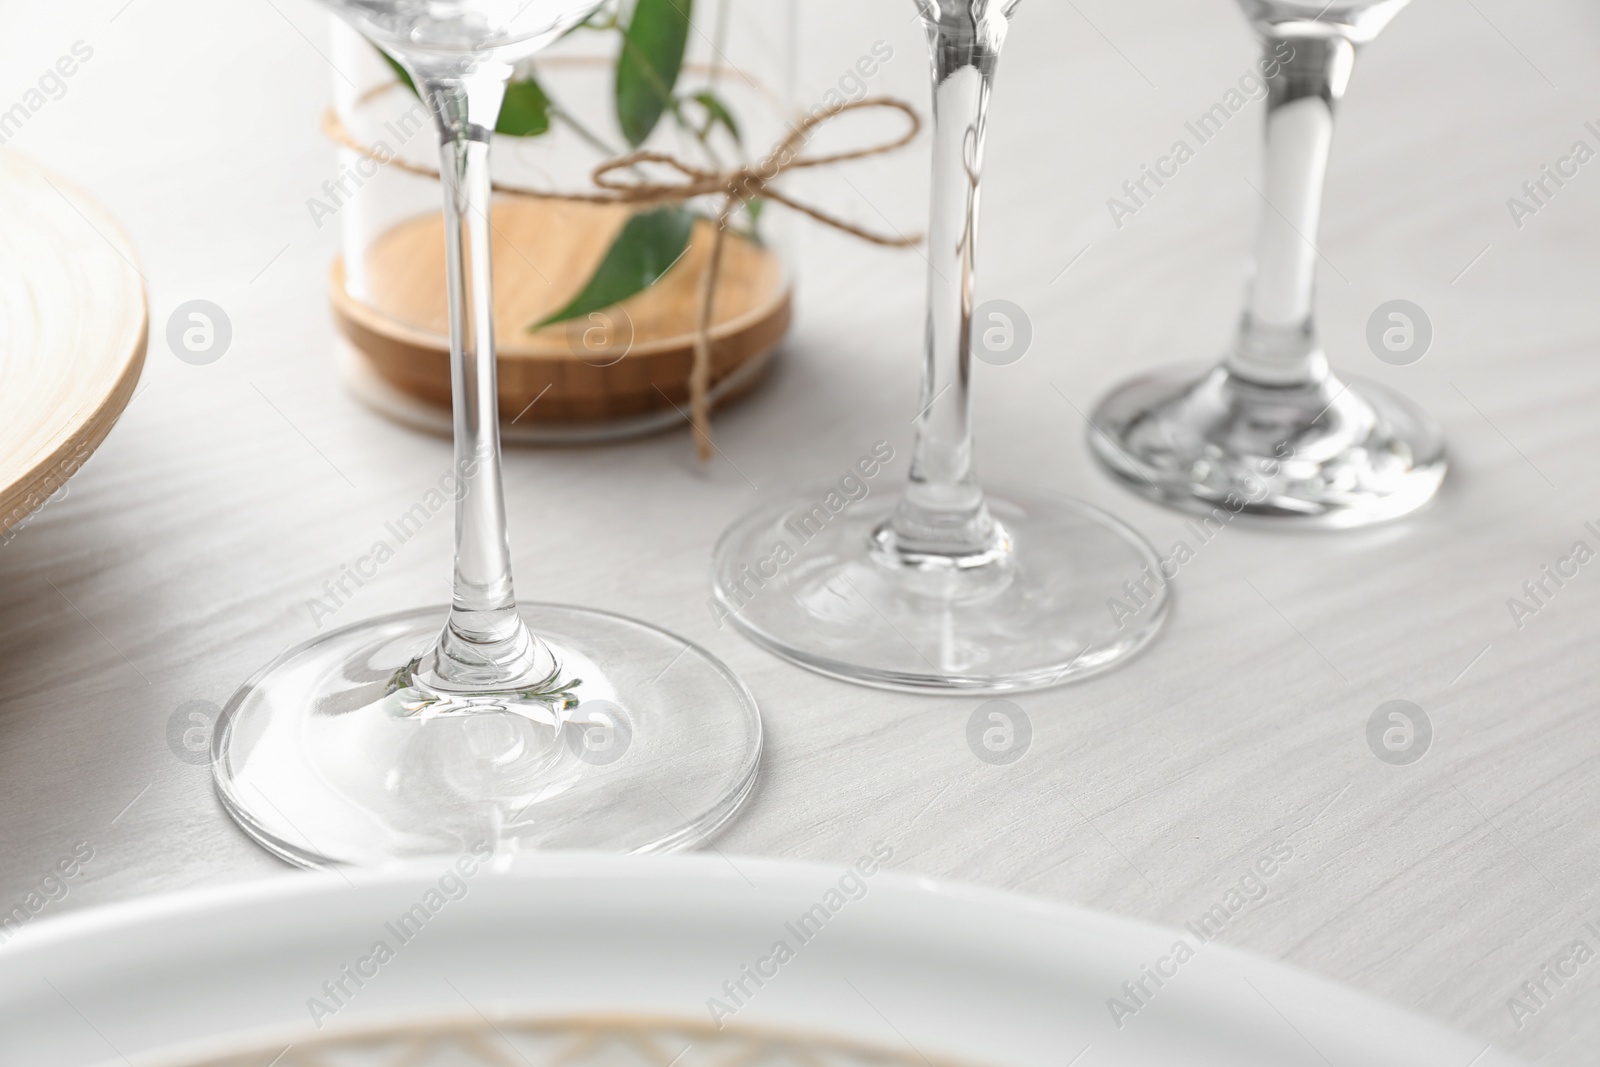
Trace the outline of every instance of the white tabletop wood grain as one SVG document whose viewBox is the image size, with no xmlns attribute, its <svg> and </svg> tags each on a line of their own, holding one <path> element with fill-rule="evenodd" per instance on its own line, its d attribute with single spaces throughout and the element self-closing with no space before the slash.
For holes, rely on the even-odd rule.
<svg viewBox="0 0 1600 1067">
<path fill-rule="evenodd" d="M 1600 159 L 1578 168 L 1519 229 L 1506 202 L 1582 142 L 1600 150 L 1600 15 L 1583 0 L 1418 0 L 1361 59 L 1344 112 L 1330 180 L 1319 309 L 1335 364 L 1412 394 L 1446 423 L 1455 466 L 1440 501 L 1414 520 L 1370 532 L 1309 536 L 1230 527 L 1181 570 L 1175 614 L 1161 639 L 1129 668 L 1078 686 L 1016 698 L 1033 723 L 1031 750 L 1010 767 L 979 762 L 964 739 L 977 699 L 880 694 L 803 673 L 717 627 L 707 606 L 708 551 L 719 531 L 761 493 L 834 478 L 881 437 L 905 454 L 916 393 L 923 260 L 813 230 L 802 239 L 800 318 L 771 382 L 716 421 L 720 458 L 701 469 L 683 433 L 615 447 L 511 454 L 507 482 L 522 595 L 631 613 L 705 643 L 744 676 L 764 707 L 770 742 L 762 783 L 719 849 L 842 863 L 885 840 L 903 869 L 1000 886 L 1179 926 L 1221 901 L 1263 851 L 1286 839 L 1294 855 L 1221 933 L 1225 940 L 1341 980 L 1549 1064 L 1591 1064 L 1600 1034 L 1600 960 L 1555 984 L 1540 969 L 1600 926 L 1600 562 L 1587 564 L 1519 628 L 1507 601 L 1600 526 Z M 0 910 L 19 903 L 83 842 L 94 855 L 39 916 L 160 891 L 284 873 L 220 812 L 205 768 L 175 757 L 168 725 L 186 701 L 218 703 L 273 654 L 315 632 L 307 602 L 448 468 L 448 444 L 387 424 L 339 386 L 323 287 L 337 228 L 316 229 L 304 203 L 334 171 L 316 122 L 329 94 L 323 17 L 303 0 L 90 0 L 6 6 L 0 44 L 0 115 L 80 40 L 93 56 L 5 136 L 102 199 L 134 237 L 151 290 L 152 348 L 141 391 L 101 452 L 0 554 Z M 1184 535 L 1182 517 L 1123 495 L 1089 463 L 1080 410 L 1139 367 L 1217 356 L 1237 315 L 1252 221 L 1260 104 L 1250 104 L 1119 230 L 1105 204 L 1251 68 L 1255 47 L 1227 0 L 1037 0 L 1020 10 L 993 113 L 980 288 L 1028 310 L 1036 340 L 1020 364 L 977 368 L 980 469 L 987 477 L 1081 495 L 1126 517 L 1164 549 Z M 896 51 L 872 87 L 926 101 L 925 64 L 908 5 L 897 0 L 805 0 L 805 92 L 819 95 L 882 38 Z M 808 182 L 806 191 L 867 222 L 916 230 L 926 195 L 925 152 Z M 345 620 L 446 598 L 450 533 L 444 517 L 423 529 L 337 615 Z M 1364 342 L 1368 315 L 1396 297 L 1421 304 L 1437 330 L 1432 351 L 1409 368 L 1382 365 Z M 163 341 L 171 310 L 195 297 L 217 302 L 233 323 L 232 348 L 210 367 L 180 363 Z M 1391 767 L 1368 749 L 1367 719 L 1394 698 L 1425 708 L 1436 737 L 1421 763 Z"/>
</svg>

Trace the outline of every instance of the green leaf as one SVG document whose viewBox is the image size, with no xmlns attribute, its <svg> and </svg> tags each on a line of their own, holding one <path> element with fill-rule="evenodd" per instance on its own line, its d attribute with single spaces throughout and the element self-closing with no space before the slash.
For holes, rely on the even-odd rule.
<svg viewBox="0 0 1600 1067">
<path fill-rule="evenodd" d="M 529 327 L 530 332 L 611 307 L 648 288 L 665 275 L 687 250 L 697 216 L 683 207 L 661 208 L 635 215 L 622 229 L 583 290 L 567 306 Z"/>
<path fill-rule="evenodd" d="M 616 109 L 620 129 L 631 146 L 638 147 L 648 138 L 672 101 L 672 93 L 682 67 L 691 25 L 692 0 L 638 0 L 625 33 L 616 73 Z"/>
<path fill-rule="evenodd" d="M 420 95 L 411 76 L 402 65 L 387 53 L 380 49 L 377 49 L 382 58 L 395 74 L 398 80 L 415 95 Z"/>
<path fill-rule="evenodd" d="M 536 79 L 530 78 L 513 81 L 508 87 L 496 127 L 496 133 L 517 137 L 535 137 L 549 132 L 551 123 L 549 110 L 551 102 Z"/>
<path fill-rule="evenodd" d="M 693 95 L 692 99 L 706 110 L 706 119 L 700 135 L 704 139 L 716 125 L 723 125 L 736 144 L 742 145 L 742 136 L 737 122 L 730 110 L 714 92 L 706 90 Z"/>
</svg>

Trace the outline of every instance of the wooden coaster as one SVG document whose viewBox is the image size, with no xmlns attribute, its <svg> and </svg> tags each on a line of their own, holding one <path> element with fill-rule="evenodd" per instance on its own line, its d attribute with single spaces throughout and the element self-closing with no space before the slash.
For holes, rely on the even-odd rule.
<svg viewBox="0 0 1600 1067">
<path fill-rule="evenodd" d="M 24 520 L 62 486 L 102 442 L 132 396 L 146 354 L 148 317 L 145 293 L 130 242 L 104 210 L 66 182 L 13 151 L 0 149 L 0 302 L 0 534 Z"/>
<path fill-rule="evenodd" d="M 698 224 L 683 258 L 658 283 L 594 320 L 582 319 L 529 333 L 528 326 L 569 303 L 583 287 L 629 217 L 628 207 L 500 196 L 493 207 L 493 262 L 501 417 L 526 424 L 621 420 L 687 407 L 701 272 L 709 254 L 713 232 L 709 221 Z M 378 238 L 367 251 L 365 284 L 351 287 L 342 257 L 334 261 L 329 287 L 338 324 L 372 374 L 400 393 L 442 409 L 450 404 L 449 348 L 442 216 L 432 214 L 403 222 Z M 712 332 L 712 382 L 714 388 L 750 363 L 761 363 L 787 332 L 791 317 L 791 292 L 782 262 L 774 252 L 742 237 L 730 237 L 723 253 Z M 753 381 L 718 394 L 724 400 L 754 385 Z"/>
</svg>

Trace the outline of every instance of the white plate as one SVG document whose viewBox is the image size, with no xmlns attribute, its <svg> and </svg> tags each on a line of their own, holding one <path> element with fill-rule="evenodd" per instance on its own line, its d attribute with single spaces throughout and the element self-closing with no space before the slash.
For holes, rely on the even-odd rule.
<svg viewBox="0 0 1600 1067">
<path fill-rule="evenodd" d="M 556 854 L 462 876 L 442 862 L 386 873 L 302 875 L 91 910 L 26 927 L 0 950 L 0 1063 L 22 1067 L 220 1062 L 224 1053 L 249 1052 L 229 1064 L 451 1064 L 725 1064 L 954 1063 L 995 1067 L 1108 1067 L 1200 1065 L 1295 1067 L 1503 1067 L 1514 1060 L 1478 1042 L 1339 986 L 1177 931 L 985 890 L 944 885 L 893 874 L 709 855 L 634 858 Z M 361 1055 L 317 1046 L 334 1035 L 426 1029 L 439 1020 L 455 1025 L 478 1051 L 418 1052 L 414 1038 L 374 1040 Z M 1118 1026 L 1108 1002 L 1171 952 L 1181 939 L 1195 950 L 1158 989 Z M 344 997 L 324 991 L 348 967 L 370 973 Z M 820 1053 L 795 1053 L 780 1033 L 810 1034 Z M 713 1025 L 713 999 L 735 1012 Z M 773 971 L 757 986 L 745 968 Z M 780 941 L 794 954 L 780 963 L 773 952 Z M 395 925 L 409 911 L 416 929 Z M 795 926 L 809 912 L 816 929 Z"/>
</svg>

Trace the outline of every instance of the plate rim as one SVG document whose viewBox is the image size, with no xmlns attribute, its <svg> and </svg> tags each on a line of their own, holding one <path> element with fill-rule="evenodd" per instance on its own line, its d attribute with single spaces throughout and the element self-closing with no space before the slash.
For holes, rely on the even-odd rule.
<svg viewBox="0 0 1600 1067">
<path fill-rule="evenodd" d="M 102 933 L 135 932 L 144 922 L 183 922 L 204 914 L 219 916 L 244 914 L 253 904 L 313 903 L 317 898 L 373 891 L 426 888 L 438 882 L 440 857 L 407 860 L 379 868 L 296 869 L 220 884 L 195 886 L 79 908 L 30 923 L 0 945 L 0 996 L 8 970 L 24 972 L 30 956 L 46 956 L 59 945 L 82 943 Z M 600 880 L 617 884 L 646 885 L 668 879 L 688 885 L 710 881 L 722 886 L 745 886 L 754 874 L 759 888 L 780 892 L 813 892 L 817 880 L 836 881 L 842 864 L 765 856 L 698 851 L 663 854 L 620 854 L 564 850 L 512 856 L 502 869 L 487 863 L 482 874 L 507 880 L 552 883 Z M 1059 911 L 1076 913 L 1087 922 L 1110 920 L 1151 927 L 1138 920 L 970 882 L 953 881 L 883 866 L 872 878 L 875 896 L 882 887 L 924 899 L 1010 905 L 1016 915 L 1037 916 Z M 271 1025 L 226 1035 L 214 1035 L 95 1061 L 91 1067 L 172 1067 L 242 1055 L 294 1039 L 303 1029 Z M 727 1029 L 758 1037 L 821 1037 L 834 1044 L 881 1051 L 882 1047 L 841 1032 L 801 1030 L 770 1022 L 734 1023 Z M 319 1033 L 335 1040 L 384 1033 L 412 1017 L 395 1015 L 389 1023 L 358 1022 L 341 1031 L 337 1025 Z M 915 1058 L 922 1067 L 1004 1067 L 1000 1062 L 919 1051 Z M 692 1028 L 704 1025 L 691 1017 L 628 1011 L 619 1016 L 639 1023 Z M 504 1018 L 576 1022 L 606 1018 L 606 1012 L 562 1010 L 547 1016 L 524 1012 Z M 442 1009 L 415 1020 L 424 1027 L 483 1017 L 479 1010 L 453 1011 Z"/>
<path fill-rule="evenodd" d="M 253 903 L 302 901 L 322 896 L 432 884 L 438 877 L 437 862 L 424 859 L 371 869 L 283 873 L 260 878 L 191 888 L 92 906 L 27 925 L 0 947 L 0 978 L 26 958 L 66 944 L 152 921 L 193 918 L 200 912 L 241 911 Z M 701 852 L 649 856 L 564 851 L 517 855 L 501 866 L 490 865 L 484 873 L 506 880 L 553 883 L 599 879 L 619 883 L 645 884 L 670 879 L 682 882 L 751 883 L 768 890 L 811 892 L 818 882 L 838 878 L 838 864 L 773 857 Z M 1118 913 L 983 884 L 885 867 L 873 877 L 873 896 L 901 896 L 945 906 L 966 904 L 1013 919 L 1045 921 L 1065 933 L 1098 931 L 1101 935 L 1123 933 L 1156 938 L 1179 934 L 1177 928 Z M 1249 974 L 1280 974 L 1342 996 L 1349 1007 L 1358 1007 L 1368 1018 L 1387 1017 L 1419 1035 L 1474 1042 L 1480 1039 L 1439 1020 L 1330 976 L 1225 942 L 1207 942 L 1208 952 Z M 1495 1042 L 1486 1041 L 1481 1057 L 1493 1052 L 1496 1067 L 1518 1067 L 1524 1062 Z"/>
<path fill-rule="evenodd" d="M 36 454 L 31 462 L 25 457 L 14 477 L 0 483 L 0 505 L 22 504 L 31 493 L 39 501 L 25 512 L 13 514 L 12 510 L 0 510 L 0 535 L 26 522 L 61 486 L 66 484 L 103 444 L 131 402 L 147 361 L 150 315 L 148 284 L 139 263 L 138 253 L 127 231 L 96 197 L 89 195 L 77 184 L 22 151 L 0 145 L 0 163 L 11 169 L 38 176 L 57 189 L 76 211 L 93 214 L 95 219 L 84 218 L 128 264 L 138 278 L 139 324 L 118 374 L 94 404 L 69 412 L 60 429 L 56 447 Z M 74 464 L 71 458 L 81 450 L 83 457 Z"/>
</svg>

